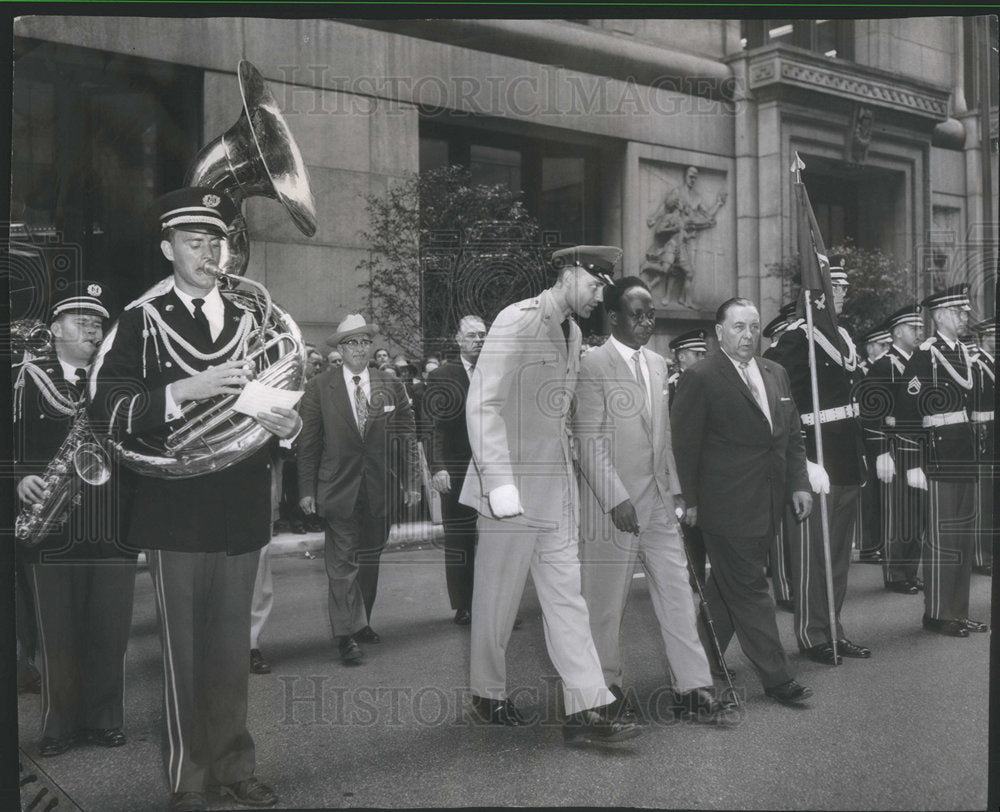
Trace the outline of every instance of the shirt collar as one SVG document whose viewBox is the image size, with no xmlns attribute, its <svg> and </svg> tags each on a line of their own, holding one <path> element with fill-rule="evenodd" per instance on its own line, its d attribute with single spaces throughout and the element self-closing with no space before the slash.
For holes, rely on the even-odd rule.
<svg viewBox="0 0 1000 812">
<path fill-rule="evenodd" d="M 354 386 L 353 378 L 357 375 L 360 376 L 360 383 L 362 386 L 370 384 L 370 369 L 367 365 L 360 373 L 353 373 L 345 363 L 342 367 L 345 383 L 350 386 Z"/>
<path fill-rule="evenodd" d="M 71 364 L 61 358 L 57 359 L 63 371 L 63 376 L 65 380 L 71 383 L 77 383 L 78 380 L 76 370 L 79 368 Z M 82 366 L 83 369 L 89 370 L 89 366 Z"/>
<path fill-rule="evenodd" d="M 954 350 L 956 346 L 959 342 L 957 340 L 953 341 L 949 339 L 939 332 L 937 334 L 941 340 L 950 350 Z"/>
<path fill-rule="evenodd" d="M 194 310 L 193 298 L 202 298 L 204 302 L 203 308 L 212 308 L 224 306 L 221 295 L 217 286 L 213 287 L 211 291 L 200 297 L 194 297 L 179 289 L 175 283 L 174 291 L 188 310 L 193 314 Z"/>
<path fill-rule="evenodd" d="M 615 348 L 626 362 L 631 363 L 636 352 L 640 352 L 640 358 L 642 358 L 641 348 L 637 350 L 629 347 L 611 335 L 608 340 Z"/>
<path fill-rule="evenodd" d="M 904 360 L 909 360 L 909 359 L 913 353 L 908 353 L 903 350 L 897 345 L 893 342 L 892 347 Z"/>
<path fill-rule="evenodd" d="M 731 356 L 723 349 L 720 346 L 720 349 L 725 356 L 734 364 L 738 371 L 741 369 L 742 361 Z M 750 360 L 746 362 L 748 365 L 748 369 L 752 369 L 756 367 L 756 361 L 755 356 L 752 356 Z"/>
</svg>

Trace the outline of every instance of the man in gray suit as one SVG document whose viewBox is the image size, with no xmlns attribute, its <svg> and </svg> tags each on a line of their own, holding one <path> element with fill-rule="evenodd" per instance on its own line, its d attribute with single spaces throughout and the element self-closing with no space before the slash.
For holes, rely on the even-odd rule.
<svg viewBox="0 0 1000 812">
<path fill-rule="evenodd" d="M 641 732 L 634 722 L 616 719 L 610 707 L 616 698 L 607 690 L 590 630 L 586 604 L 580 592 L 577 497 L 566 421 L 579 364 L 581 333 L 570 314 L 588 316 L 601 301 L 602 290 L 622 251 L 616 248 L 583 246 L 554 252 L 552 260 L 558 275 L 553 285 L 537 297 L 510 305 L 498 314 L 488 334 L 469 385 L 466 413 L 472 456 L 459 501 L 479 511 L 472 612 L 470 684 L 475 712 L 487 723 L 517 726 L 526 723 L 507 693 L 505 652 L 529 569 L 542 607 L 549 657 L 562 679 L 567 722 L 563 729 L 566 742 L 619 741 Z"/>
<path fill-rule="evenodd" d="M 723 651 L 735 632 L 746 655 L 757 670 L 767 695 L 785 704 L 799 704 L 813 692 L 795 681 L 780 639 L 764 570 L 771 539 L 780 524 L 786 502 L 791 502 L 800 523 L 811 513 L 812 501 L 799 415 L 792 396 L 787 372 L 779 365 L 756 355 L 760 337 L 760 318 L 754 303 L 737 297 L 722 304 L 716 313 L 716 333 L 720 347 L 682 377 L 671 412 L 675 457 L 686 510 L 684 521 L 701 528 L 711 566 L 706 597 Z"/>
<path fill-rule="evenodd" d="M 581 485 L 581 562 L 583 594 L 589 607 L 591 628 L 609 688 L 626 708 L 630 705 L 624 694 L 620 631 L 637 558 L 641 555 L 670 667 L 676 705 L 699 721 L 722 720 L 726 708 L 714 697 L 709 664 L 698 634 L 683 544 L 677 527 L 674 493 L 680 493 L 673 456 L 667 404 L 663 394 L 667 366 L 663 357 L 643 347 L 651 338 L 656 316 L 648 287 L 639 277 L 626 277 L 605 289 L 604 304 L 613 330 L 606 343 L 581 358 L 573 426 L 584 481 Z"/>
</svg>

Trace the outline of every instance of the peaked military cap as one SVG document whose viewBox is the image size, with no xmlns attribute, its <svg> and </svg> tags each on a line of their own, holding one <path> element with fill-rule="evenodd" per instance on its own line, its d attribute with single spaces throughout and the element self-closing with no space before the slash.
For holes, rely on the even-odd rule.
<svg viewBox="0 0 1000 812">
<path fill-rule="evenodd" d="M 922 306 L 918 304 L 912 304 L 903 307 L 888 316 L 885 321 L 884 326 L 888 330 L 900 325 L 908 325 L 916 327 L 923 325 Z"/>
<path fill-rule="evenodd" d="M 950 307 L 956 307 L 968 311 L 972 309 L 968 294 L 970 288 L 966 282 L 951 286 L 942 291 L 932 294 L 924 299 L 921 304 L 929 310 Z"/>
<path fill-rule="evenodd" d="M 847 286 L 849 284 L 847 272 L 845 268 L 844 256 L 840 254 L 833 254 L 828 257 L 831 285 Z"/>
<path fill-rule="evenodd" d="M 707 352 L 706 333 L 705 329 L 696 329 L 691 331 L 681 334 L 669 342 L 669 348 L 674 351 L 689 350 Z"/>
<path fill-rule="evenodd" d="M 556 270 L 568 266 L 578 266 L 582 267 L 595 277 L 606 284 L 613 284 L 614 280 L 611 275 L 615 267 L 620 260 L 623 252 L 621 248 L 610 246 L 593 246 L 584 245 L 556 250 L 552 255 L 551 261 Z"/>
<path fill-rule="evenodd" d="M 861 337 L 861 343 L 865 344 L 876 343 L 889 343 L 893 340 L 885 323 L 870 330 Z"/>
<path fill-rule="evenodd" d="M 237 207 L 225 193 L 208 187 L 186 187 L 168 193 L 159 198 L 154 204 L 160 221 L 161 229 L 172 228 L 187 231 L 206 233 L 221 237 L 227 237 L 229 224 L 235 219 L 238 213 Z"/>
<path fill-rule="evenodd" d="M 987 318 L 983 320 L 970 325 L 969 326 L 970 331 L 978 335 L 983 335 L 996 332 L 997 323 L 995 318 Z"/>
<path fill-rule="evenodd" d="M 109 317 L 109 313 L 103 300 L 104 290 L 102 286 L 96 282 L 90 281 L 81 281 L 68 286 L 53 295 L 50 316 L 50 322 L 63 313 L 68 312 L 82 312 L 98 315 L 105 319 Z"/>
</svg>

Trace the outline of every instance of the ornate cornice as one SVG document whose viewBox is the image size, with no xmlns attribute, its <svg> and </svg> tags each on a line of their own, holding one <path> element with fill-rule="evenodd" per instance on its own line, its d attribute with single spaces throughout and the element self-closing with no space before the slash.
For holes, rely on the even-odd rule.
<svg viewBox="0 0 1000 812">
<path fill-rule="evenodd" d="M 853 63 L 828 58 L 795 48 L 772 45 L 749 55 L 748 82 L 752 92 L 775 86 L 793 87 L 902 112 L 937 121 L 947 118 L 950 92 L 944 88 Z"/>
</svg>

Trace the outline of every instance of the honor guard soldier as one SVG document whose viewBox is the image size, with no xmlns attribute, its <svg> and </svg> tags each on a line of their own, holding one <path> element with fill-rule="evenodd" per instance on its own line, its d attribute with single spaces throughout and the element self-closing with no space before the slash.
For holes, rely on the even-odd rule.
<svg viewBox="0 0 1000 812">
<path fill-rule="evenodd" d="M 825 470 L 816 464 L 816 442 L 809 362 L 808 331 L 806 319 L 798 319 L 782 335 L 771 357 L 787 370 L 805 433 L 810 476 L 814 492 L 828 491 L 829 534 L 836 628 L 829 629 L 830 616 L 826 587 L 821 510 L 813 510 L 808 521 L 798 525 L 792 546 L 795 631 L 799 645 L 808 658 L 827 665 L 839 664 L 840 657 L 869 658 L 871 651 L 846 639 L 839 619 L 846 594 L 852 543 L 857 521 L 859 491 L 863 476 L 862 437 L 858 407 L 851 394 L 859 376 L 857 351 L 846 329 L 838 326 L 840 342 L 817 327 L 814 331 L 819 417 L 822 428 Z M 841 313 L 848 282 L 841 255 L 829 257 L 834 309 Z M 836 657 L 831 643 L 837 641 Z M 837 343 L 842 343 L 846 349 L 842 353 Z"/>
<path fill-rule="evenodd" d="M 922 552 L 925 608 L 922 624 L 926 630 L 955 637 L 968 637 L 970 632 L 987 632 L 986 624 L 969 619 L 969 592 L 974 540 L 976 437 L 969 417 L 976 380 L 972 362 L 959 337 L 966 329 L 970 307 L 967 284 L 958 284 L 926 298 L 922 303 L 934 321 L 935 333 L 918 346 L 906 364 L 894 414 L 898 436 L 911 441 L 902 446 L 903 463 L 901 473 L 911 487 L 927 491 L 928 521 Z"/>
<path fill-rule="evenodd" d="M 27 359 L 17 367 L 14 389 L 14 454 L 18 496 L 26 508 L 17 521 L 18 560 L 25 565 L 28 593 L 33 596 L 41 658 L 42 737 L 38 753 L 47 757 L 59 755 L 77 744 L 90 743 L 113 748 L 127 743 L 123 728 L 124 662 L 132 615 L 136 554 L 121 545 L 126 535 L 119 519 L 126 514 L 127 498 L 115 479 L 92 485 L 111 474 L 110 461 L 101 452 L 91 455 L 102 475 L 80 480 L 73 457 L 87 453 L 94 439 L 87 426 L 84 405 L 86 382 L 92 360 L 102 340 L 107 311 L 100 284 L 84 281 L 64 290 L 52 304 L 49 324 L 53 353 Z M 63 523 L 48 523 L 38 517 L 60 515 L 52 500 L 64 485 L 80 499 Z M 58 482 L 68 476 L 73 483 Z"/>
<path fill-rule="evenodd" d="M 978 346 L 972 357 L 974 376 L 974 388 L 970 418 L 976 435 L 978 460 L 978 489 L 979 501 L 976 513 L 977 523 L 972 572 L 986 576 L 992 574 L 993 551 L 996 540 L 994 513 L 994 495 L 996 486 L 995 409 L 995 349 L 996 319 L 986 319 L 970 326 L 970 330 L 978 337 Z"/>
<path fill-rule="evenodd" d="M 904 379 L 905 365 L 922 340 L 924 331 L 921 305 L 914 303 L 901 308 L 887 318 L 884 327 L 889 333 L 891 344 L 888 350 L 875 361 L 859 387 L 858 396 L 865 433 L 865 443 L 869 475 L 874 471 L 878 482 L 878 493 L 881 516 L 879 535 L 884 541 L 882 558 L 884 585 L 887 590 L 902 594 L 917 594 L 924 586 L 918 575 L 922 537 L 924 532 L 926 504 L 921 491 L 908 485 L 903 466 L 903 446 L 912 441 L 896 434 L 894 410 Z"/>
<path fill-rule="evenodd" d="M 872 364 L 884 355 L 888 350 L 892 342 L 892 338 L 885 325 L 880 325 L 862 336 L 860 340 L 865 348 L 865 358 L 859 362 L 859 367 L 866 376 L 869 372 Z"/>
<path fill-rule="evenodd" d="M 269 443 L 230 465 L 213 467 L 188 477 L 166 478 L 128 471 L 133 498 L 130 516 L 130 545 L 145 549 L 156 597 L 164 661 L 164 753 L 173 811 L 207 809 L 207 793 L 227 797 L 243 805 L 273 806 L 277 800 L 273 789 L 255 777 L 255 747 L 247 727 L 248 681 L 247 653 L 250 640 L 251 602 L 261 549 L 271 538 L 271 460 L 274 448 Z M 102 421 L 125 450 L 155 451 L 170 432 L 184 425 L 184 413 L 193 403 L 240 392 L 253 375 L 252 363 L 243 357 L 259 325 L 255 310 L 222 296 L 217 283 L 222 242 L 239 210 L 225 194 L 211 188 L 188 187 L 164 195 L 157 203 L 161 231 L 160 248 L 174 272 L 128 306 L 102 346 L 91 383 L 93 420 Z M 291 438 L 302 426 L 295 411 L 276 407 L 253 417 L 275 437 Z"/>
<path fill-rule="evenodd" d="M 768 553 L 768 565 L 776 605 L 788 612 L 794 612 L 793 593 L 790 575 L 792 563 L 790 541 L 796 534 L 797 522 L 792 511 L 786 511 Z M 760 354 L 765 358 L 774 360 L 774 350 L 782 334 L 794 319 L 797 303 L 793 301 L 782 305 L 777 316 L 764 327 L 761 333 L 762 337 L 771 340 L 771 345 Z"/>
</svg>

